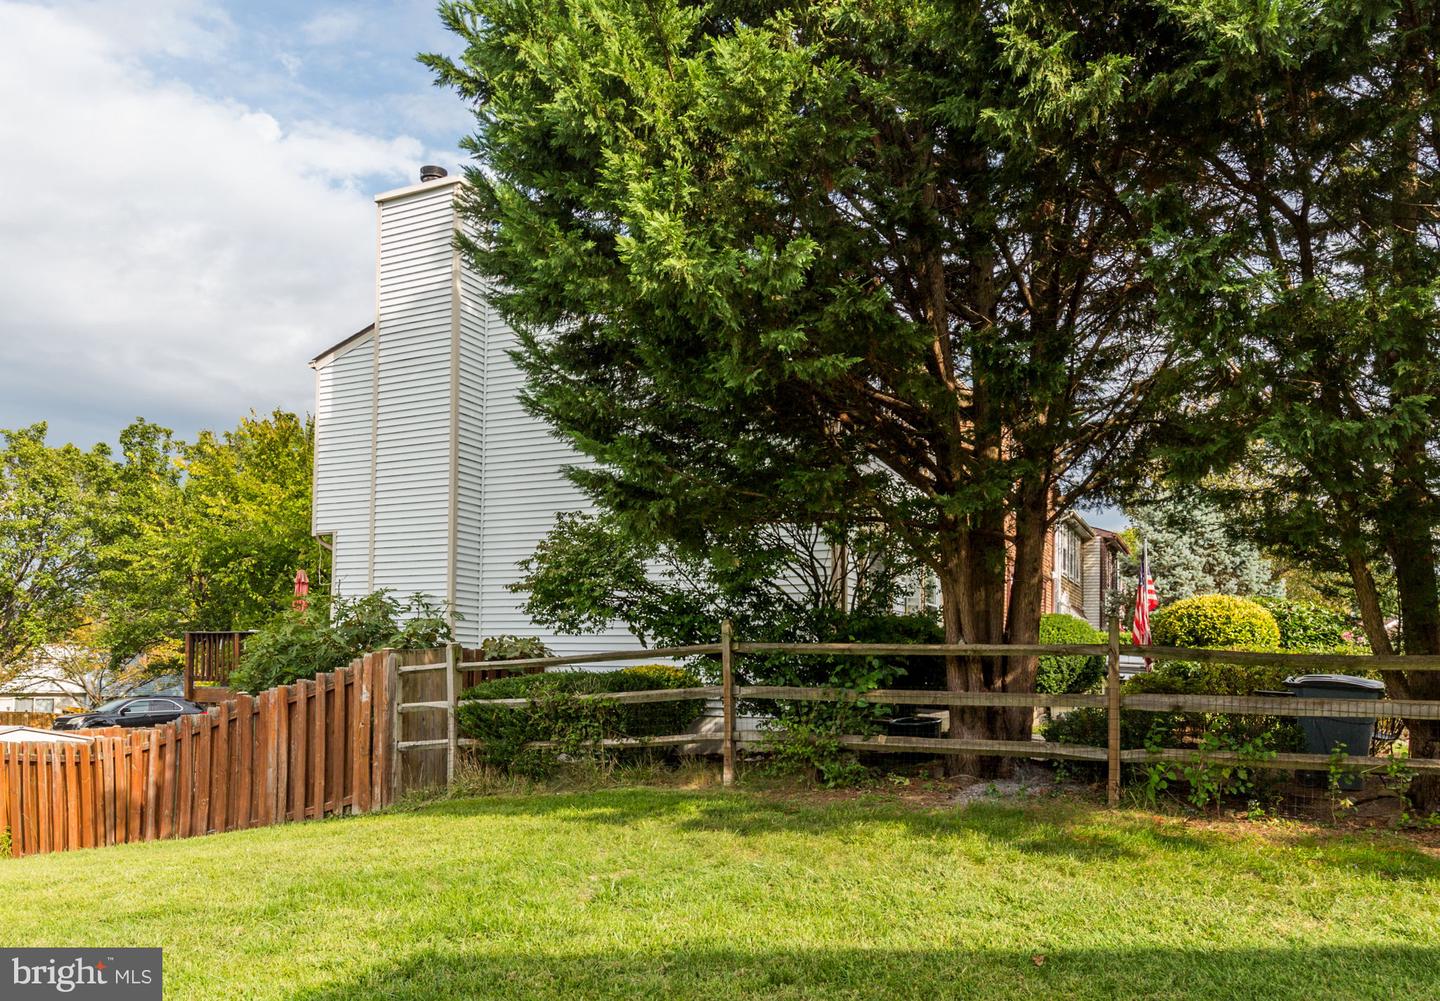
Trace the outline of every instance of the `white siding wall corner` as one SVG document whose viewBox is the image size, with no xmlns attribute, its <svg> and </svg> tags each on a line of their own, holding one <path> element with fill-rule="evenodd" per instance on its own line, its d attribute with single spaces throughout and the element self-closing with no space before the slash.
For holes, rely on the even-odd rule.
<svg viewBox="0 0 1440 1001">
<path fill-rule="evenodd" d="M 335 534 L 334 592 L 354 597 L 385 587 L 403 597 L 418 592 L 453 602 L 458 640 L 472 646 L 486 636 L 508 633 L 539 636 L 559 654 L 638 648 L 637 640 L 617 623 L 598 636 L 558 637 L 537 627 L 522 610 L 523 598 L 508 589 L 520 577 L 519 563 L 531 554 L 561 512 L 590 510 L 590 503 L 565 477 L 564 468 L 585 461 L 519 405 L 523 376 L 509 355 L 519 341 L 490 305 L 484 282 L 462 267 L 454 245 L 456 183 L 438 181 L 377 197 L 379 219 L 375 332 L 316 363 L 316 417 L 315 531 Z"/>
<path fill-rule="evenodd" d="M 449 552 L 451 477 L 451 356 L 453 297 L 452 246 L 455 218 L 453 185 L 444 185 L 380 203 L 377 331 L 378 389 L 375 449 L 373 587 L 391 589 L 401 598 L 418 592 L 442 600 L 449 597 Z"/>
<path fill-rule="evenodd" d="M 314 453 L 315 487 L 312 518 L 314 534 L 332 536 L 332 590 L 342 594 L 365 593 L 368 584 L 369 570 L 371 464 L 372 460 L 373 355 L 372 334 L 356 340 L 342 351 L 316 364 L 316 408 Z"/>
</svg>

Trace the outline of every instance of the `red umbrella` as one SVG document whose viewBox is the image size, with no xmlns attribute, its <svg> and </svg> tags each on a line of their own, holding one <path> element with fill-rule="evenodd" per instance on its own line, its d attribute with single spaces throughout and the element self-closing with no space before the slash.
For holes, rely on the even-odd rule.
<svg viewBox="0 0 1440 1001">
<path fill-rule="evenodd" d="M 307 598 L 309 587 L 309 582 L 307 574 L 303 569 L 299 569 L 296 574 L 294 584 L 295 599 L 292 607 L 302 612 L 308 609 L 308 602 Z"/>
</svg>

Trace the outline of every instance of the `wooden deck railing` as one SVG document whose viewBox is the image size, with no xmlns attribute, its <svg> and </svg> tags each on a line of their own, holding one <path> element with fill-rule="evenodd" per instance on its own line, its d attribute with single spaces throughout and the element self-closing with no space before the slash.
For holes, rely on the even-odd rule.
<svg viewBox="0 0 1440 1001">
<path fill-rule="evenodd" d="M 229 677 L 239 663 L 243 653 L 245 639 L 253 633 L 247 631 L 196 631 L 184 633 L 184 697 L 195 701 L 198 692 L 203 695 L 203 689 L 212 687 L 224 690 L 221 695 L 228 696 Z"/>
</svg>

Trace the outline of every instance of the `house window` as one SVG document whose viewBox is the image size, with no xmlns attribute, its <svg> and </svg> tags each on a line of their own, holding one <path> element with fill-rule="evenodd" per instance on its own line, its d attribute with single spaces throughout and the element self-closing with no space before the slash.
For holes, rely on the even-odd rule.
<svg viewBox="0 0 1440 1001">
<path fill-rule="evenodd" d="M 39 713 L 53 713 L 55 708 L 55 699 L 51 698 L 36 698 L 32 700 L 33 711 Z"/>
<path fill-rule="evenodd" d="M 1074 581 L 1079 582 L 1081 575 L 1080 542 L 1078 536 L 1066 526 L 1057 533 L 1057 554 L 1061 569 L 1064 575 Z"/>
</svg>

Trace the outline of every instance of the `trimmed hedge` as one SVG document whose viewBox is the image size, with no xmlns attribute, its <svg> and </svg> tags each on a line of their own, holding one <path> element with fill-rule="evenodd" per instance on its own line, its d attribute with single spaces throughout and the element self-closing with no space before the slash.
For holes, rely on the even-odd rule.
<svg viewBox="0 0 1440 1001">
<path fill-rule="evenodd" d="M 1280 644 L 1280 630 L 1274 615 L 1255 601 L 1234 596 L 1210 594 L 1194 596 L 1177 601 L 1158 610 L 1152 618 L 1152 635 L 1155 645 L 1197 648 L 1226 648 L 1249 647 L 1275 650 Z"/>
<path fill-rule="evenodd" d="M 1038 659 L 1036 686 L 1038 692 L 1049 694 L 1066 694 L 1087 692 L 1096 687 L 1107 672 L 1105 658 L 1101 656 L 1069 656 L 1043 656 Z M 1055 613 L 1042 616 L 1038 640 L 1039 644 L 1106 644 L 1109 636 L 1091 627 L 1087 622 L 1067 614 Z"/>
<path fill-rule="evenodd" d="M 665 665 L 649 665 L 602 672 L 569 671 L 511 676 L 482 682 L 464 691 L 456 713 L 460 735 L 484 742 L 478 756 L 487 763 L 534 773 L 549 769 L 559 753 L 589 753 L 586 745 L 600 739 L 654 736 L 683 733 L 704 708 L 704 699 L 625 705 L 604 699 L 579 699 L 575 696 L 701 686 L 701 680 L 693 671 Z M 562 745 L 558 752 L 528 751 L 523 746 L 530 741 L 555 741 Z M 512 707 L 488 705 L 482 700 L 529 699 L 526 706 Z"/>
</svg>

